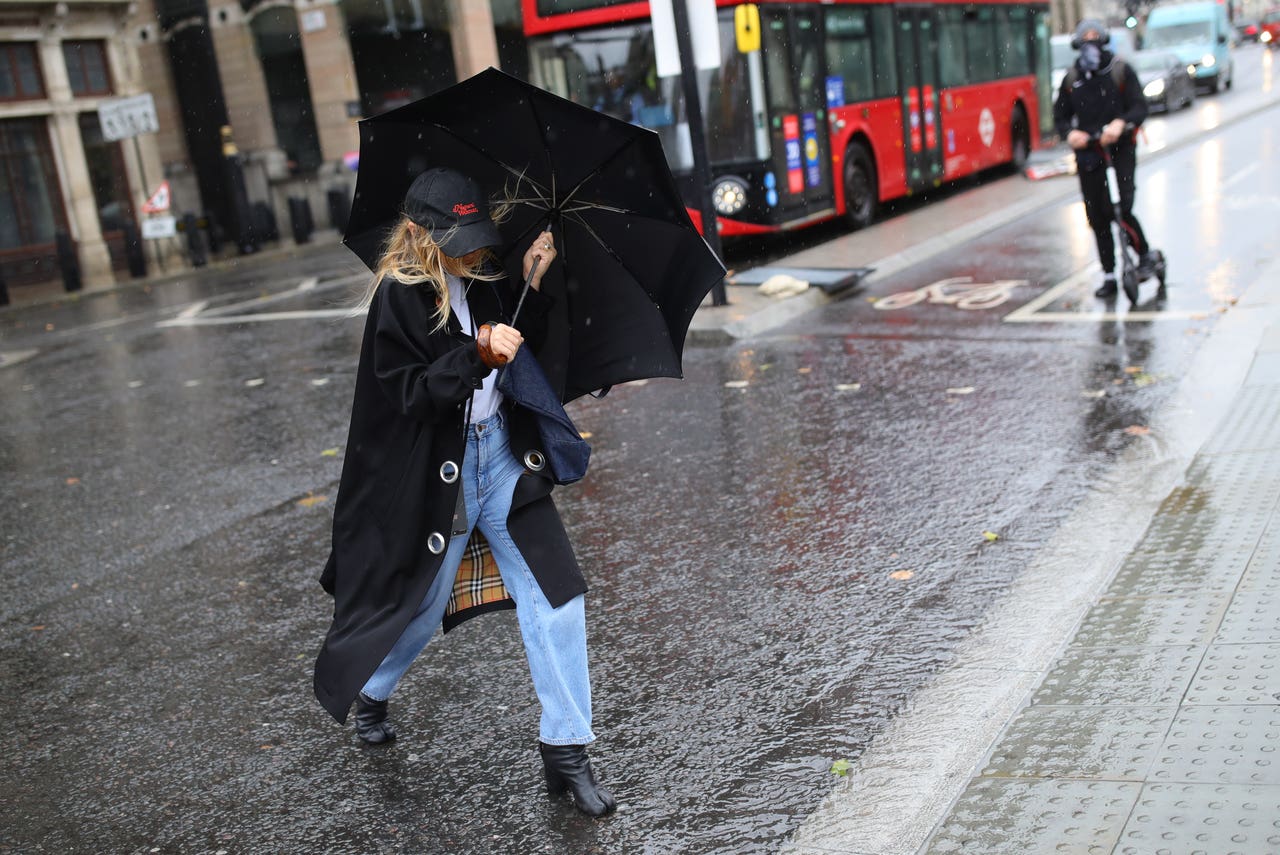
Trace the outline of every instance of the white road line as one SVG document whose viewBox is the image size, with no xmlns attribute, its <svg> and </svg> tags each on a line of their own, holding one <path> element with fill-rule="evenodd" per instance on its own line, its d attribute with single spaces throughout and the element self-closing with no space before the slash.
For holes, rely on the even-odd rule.
<svg viewBox="0 0 1280 855">
<path fill-rule="evenodd" d="M 183 318 L 176 318 L 156 323 L 158 327 L 185 327 L 240 324 L 244 323 L 316 319 L 339 319 L 363 315 L 364 311 L 353 312 L 349 309 L 322 309 L 236 315 L 208 315 Z"/>
<path fill-rule="evenodd" d="M 1222 182 L 1220 186 L 1223 190 L 1227 189 L 1250 175 L 1259 168 L 1260 164 L 1256 161 L 1246 166 L 1239 171 Z"/>
<path fill-rule="evenodd" d="M 178 314 L 177 318 L 189 318 L 197 315 L 205 309 L 208 305 L 210 301 L 204 300 L 192 304 Z"/>
<path fill-rule="evenodd" d="M 26 350 L 6 351 L 0 351 L 0 368 L 5 368 L 29 359 L 38 353 L 38 349 L 24 349 Z"/>
<path fill-rule="evenodd" d="M 1081 299 L 1093 299 L 1087 288 L 1097 277 L 1101 270 L 1098 262 L 1093 262 L 1047 290 L 1037 297 L 1005 316 L 1002 320 L 1008 323 L 1091 323 L 1121 320 L 1134 321 L 1189 320 L 1206 318 L 1213 314 L 1214 309 L 1190 311 L 1141 311 L 1041 312 L 1042 308 L 1084 287 Z"/>
</svg>

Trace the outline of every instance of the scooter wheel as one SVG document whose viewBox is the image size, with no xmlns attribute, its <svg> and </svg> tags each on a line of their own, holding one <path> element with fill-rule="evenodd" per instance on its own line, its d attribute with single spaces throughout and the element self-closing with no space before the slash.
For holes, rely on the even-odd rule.
<svg viewBox="0 0 1280 855">
<path fill-rule="evenodd" d="M 1125 295 L 1131 305 L 1137 305 L 1139 297 L 1138 278 L 1135 270 L 1130 268 L 1123 271 L 1122 282 L 1122 287 Z"/>
</svg>

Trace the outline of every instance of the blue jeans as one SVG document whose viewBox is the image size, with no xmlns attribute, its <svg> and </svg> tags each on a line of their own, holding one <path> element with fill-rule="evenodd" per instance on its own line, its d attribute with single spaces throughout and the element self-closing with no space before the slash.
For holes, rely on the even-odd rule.
<svg viewBox="0 0 1280 855">
<path fill-rule="evenodd" d="M 540 738 L 543 743 L 562 745 L 592 743 L 590 686 L 587 663 L 584 598 L 581 594 L 558 608 L 552 608 L 507 530 L 507 520 L 516 483 L 524 469 L 511 453 L 502 412 L 468 427 L 461 477 L 470 527 L 478 527 L 488 542 L 508 592 L 517 605 L 516 612 L 535 689 L 541 705 Z M 452 536 L 439 571 L 410 623 L 361 691 L 374 701 L 387 699 L 418 654 L 424 649 L 441 623 L 461 559 L 471 531 Z"/>
</svg>

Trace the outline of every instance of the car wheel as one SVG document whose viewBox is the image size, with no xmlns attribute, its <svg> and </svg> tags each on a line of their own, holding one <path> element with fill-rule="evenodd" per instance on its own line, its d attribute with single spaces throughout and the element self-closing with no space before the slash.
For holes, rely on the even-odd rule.
<svg viewBox="0 0 1280 855">
<path fill-rule="evenodd" d="M 865 146 L 859 142 L 852 142 L 846 150 L 843 175 L 846 209 L 845 218 L 854 229 L 860 229 L 870 225 L 874 217 L 878 198 L 875 169 L 870 154 Z"/>
</svg>

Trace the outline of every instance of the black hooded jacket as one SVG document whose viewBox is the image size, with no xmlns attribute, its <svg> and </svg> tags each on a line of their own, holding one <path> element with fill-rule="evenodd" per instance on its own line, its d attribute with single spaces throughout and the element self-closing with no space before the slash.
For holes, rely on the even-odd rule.
<svg viewBox="0 0 1280 855">
<path fill-rule="evenodd" d="M 1120 75 L 1112 65 L 1118 61 L 1110 52 L 1103 50 L 1099 69 L 1091 72 L 1080 68 L 1078 58 L 1072 70 L 1064 78 L 1054 105 L 1054 119 L 1058 135 L 1065 139 L 1070 130 L 1078 129 L 1092 135 L 1100 132 L 1105 125 L 1118 118 L 1137 129 L 1147 117 L 1148 109 L 1140 80 L 1132 67 L 1120 60 Z M 1101 165 L 1101 157 L 1093 147 L 1076 150 L 1078 166 L 1089 172 Z M 1133 145 L 1136 131 L 1122 136 L 1115 145 Z"/>
</svg>

